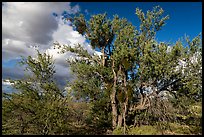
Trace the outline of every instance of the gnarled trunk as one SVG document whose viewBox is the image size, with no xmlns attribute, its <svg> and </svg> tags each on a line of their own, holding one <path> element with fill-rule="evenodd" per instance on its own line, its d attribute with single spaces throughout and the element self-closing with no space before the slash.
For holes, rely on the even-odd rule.
<svg viewBox="0 0 204 137">
<path fill-rule="evenodd" d="M 112 127 L 114 130 L 117 126 L 117 120 L 118 114 L 117 113 L 116 98 L 116 86 L 117 78 L 114 68 L 114 61 L 113 59 L 112 69 L 114 76 L 114 80 L 112 92 L 110 96 L 111 100 L 112 114 Z"/>
<path fill-rule="evenodd" d="M 126 132 L 126 116 L 128 104 L 128 98 L 129 100 L 127 91 L 126 87 L 127 85 L 126 81 L 127 83 L 126 79 L 126 75 L 124 73 L 123 75 L 124 79 L 123 80 L 125 89 L 124 87 L 125 95 L 126 99 L 125 97 L 124 107 L 123 114 L 124 128 L 124 135 Z"/>
<path fill-rule="evenodd" d="M 102 47 L 102 66 L 105 66 L 105 47 L 106 46 Z"/>
<path fill-rule="evenodd" d="M 117 114 L 118 116 L 117 112 L 117 108 L 115 98 L 115 92 L 113 88 L 113 91 L 111 95 L 110 96 L 111 100 L 112 114 L 112 125 L 113 129 L 115 129 L 117 125 L 117 116 L 118 118 Z"/>
<path fill-rule="evenodd" d="M 118 115 L 118 122 L 117 127 L 122 127 L 123 116 L 122 115 Z"/>
</svg>

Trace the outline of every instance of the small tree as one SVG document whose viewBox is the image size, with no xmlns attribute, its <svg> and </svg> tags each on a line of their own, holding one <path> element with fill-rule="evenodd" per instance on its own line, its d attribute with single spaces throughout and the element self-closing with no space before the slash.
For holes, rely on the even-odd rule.
<svg viewBox="0 0 204 137">
<path fill-rule="evenodd" d="M 38 51 L 37 58 L 32 58 L 30 55 L 28 58 L 21 61 L 21 64 L 26 66 L 26 70 L 31 72 L 31 75 L 23 79 L 19 80 L 15 80 L 11 81 L 14 85 L 14 87 L 19 91 L 16 93 L 10 93 L 12 94 L 3 93 L 3 102 L 2 113 L 3 111 L 2 118 L 3 118 L 2 129 L 3 134 L 69 134 L 69 110 L 67 102 L 67 98 L 64 95 L 62 91 L 57 86 L 54 81 L 53 76 L 55 72 L 54 68 L 54 64 L 51 56 L 46 54 L 42 54 Z"/>
</svg>

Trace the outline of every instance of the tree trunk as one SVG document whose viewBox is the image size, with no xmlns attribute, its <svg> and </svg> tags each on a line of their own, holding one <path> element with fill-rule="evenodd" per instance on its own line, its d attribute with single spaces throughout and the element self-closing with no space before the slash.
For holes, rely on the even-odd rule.
<svg viewBox="0 0 204 137">
<path fill-rule="evenodd" d="M 128 104 L 128 95 L 126 87 L 127 85 L 126 80 L 126 76 L 124 73 L 124 81 L 123 79 L 124 83 L 124 85 L 125 89 L 124 87 L 125 94 L 126 100 L 125 98 L 124 107 L 123 115 L 124 127 L 124 135 L 126 132 L 126 116 Z"/>
<path fill-rule="evenodd" d="M 122 123 L 123 117 L 122 115 L 118 115 L 118 123 L 117 127 L 122 127 Z"/>
<path fill-rule="evenodd" d="M 102 47 L 102 66 L 105 66 L 105 47 L 106 46 Z"/>
<path fill-rule="evenodd" d="M 111 100 L 112 114 L 112 128 L 115 129 L 117 125 L 117 118 L 118 116 L 117 111 L 116 100 L 115 96 L 116 98 L 116 86 L 117 78 L 114 68 L 114 61 L 113 59 L 112 69 L 114 76 L 114 81 L 113 88 L 112 92 L 110 96 Z"/>
<path fill-rule="evenodd" d="M 115 129 L 117 125 L 117 109 L 115 99 L 115 92 L 113 89 L 113 91 L 110 98 L 111 98 L 111 102 L 112 112 L 112 128 Z"/>
</svg>

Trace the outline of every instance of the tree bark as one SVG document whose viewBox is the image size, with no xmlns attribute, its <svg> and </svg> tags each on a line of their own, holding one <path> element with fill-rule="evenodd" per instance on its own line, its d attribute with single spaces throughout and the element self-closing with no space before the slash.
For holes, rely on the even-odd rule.
<svg viewBox="0 0 204 137">
<path fill-rule="evenodd" d="M 122 115 L 118 115 L 118 123 L 117 127 L 122 127 L 122 123 L 123 117 Z"/>
<path fill-rule="evenodd" d="M 105 66 L 105 47 L 106 46 L 102 47 L 102 66 Z"/>
<path fill-rule="evenodd" d="M 128 104 L 128 95 L 126 87 L 127 85 L 126 80 L 126 76 L 124 73 L 123 77 L 124 75 L 124 81 L 123 79 L 124 83 L 124 84 L 125 97 L 126 97 L 124 104 L 124 110 L 123 114 L 124 128 L 124 135 L 126 132 L 126 116 Z"/>
<path fill-rule="evenodd" d="M 112 92 L 110 96 L 111 100 L 112 114 L 112 128 L 115 129 L 117 125 L 117 118 L 118 116 L 117 111 L 116 100 L 115 96 L 116 98 L 116 86 L 117 78 L 114 68 L 114 61 L 113 59 L 112 69 L 114 77 L 114 82 Z"/>
</svg>

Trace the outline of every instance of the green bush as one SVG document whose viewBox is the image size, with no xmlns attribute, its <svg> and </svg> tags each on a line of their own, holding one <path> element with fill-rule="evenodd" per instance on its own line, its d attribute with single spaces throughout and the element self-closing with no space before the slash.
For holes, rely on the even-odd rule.
<svg viewBox="0 0 204 137">
<path fill-rule="evenodd" d="M 152 126 L 144 125 L 137 127 L 131 127 L 133 126 L 128 127 L 127 132 L 126 134 L 131 135 L 163 135 L 161 134 L 170 135 L 182 135 L 193 134 L 197 134 L 197 135 L 201 134 L 201 127 L 193 126 L 183 125 L 176 123 L 169 123 L 169 124 L 168 128 L 163 129 L 163 131 L 159 130 L 158 125 Z M 118 128 L 114 130 L 113 130 L 112 134 L 115 135 L 123 135 L 123 128 Z"/>
<path fill-rule="evenodd" d="M 128 132 L 129 135 L 154 135 L 158 134 L 158 132 L 155 126 L 151 126 L 143 125 L 144 126 L 130 128 Z"/>
<path fill-rule="evenodd" d="M 189 126 L 185 125 L 182 125 L 178 123 L 171 123 L 169 124 L 171 131 L 175 134 L 191 134 L 191 130 Z"/>
<path fill-rule="evenodd" d="M 156 127 L 155 126 L 151 126 L 143 125 L 145 126 L 135 127 L 130 127 L 127 129 L 127 133 L 125 134 L 132 135 L 157 135 L 159 133 Z M 115 135 L 120 135 L 124 134 L 123 132 L 123 128 L 118 128 L 114 130 L 112 134 Z"/>
<path fill-rule="evenodd" d="M 112 134 L 115 135 L 122 135 L 123 133 L 123 128 L 115 128 L 117 129 L 113 130 Z"/>
</svg>

